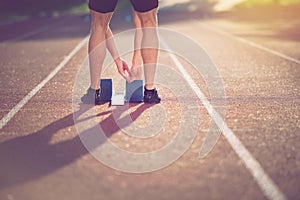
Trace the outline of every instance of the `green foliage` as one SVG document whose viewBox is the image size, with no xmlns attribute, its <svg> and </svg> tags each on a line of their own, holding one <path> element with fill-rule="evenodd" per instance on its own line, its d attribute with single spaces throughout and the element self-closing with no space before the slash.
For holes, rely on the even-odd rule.
<svg viewBox="0 0 300 200">
<path fill-rule="evenodd" d="M 11 18 L 13 16 L 15 17 L 20 16 L 18 17 L 27 16 L 49 15 L 50 15 L 63 11 L 76 8 L 77 6 L 77 12 L 79 8 L 80 9 L 83 9 L 85 4 L 85 0 L 0 0 L 0 17 L 2 20 Z"/>
</svg>

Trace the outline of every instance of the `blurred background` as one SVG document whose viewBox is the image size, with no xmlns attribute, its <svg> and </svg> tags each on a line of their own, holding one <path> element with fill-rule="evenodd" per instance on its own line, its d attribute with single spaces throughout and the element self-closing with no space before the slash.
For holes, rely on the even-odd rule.
<svg viewBox="0 0 300 200">
<path fill-rule="evenodd" d="M 213 16 L 215 14 L 227 14 L 234 15 L 238 17 L 252 18 L 256 19 L 265 18 L 282 18 L 299 17 L 300 5 L 300 0 L 160 0 L 161 9 L 174 11 L 178 12 L 183 11 L 188 11 L 193 14 L 203 17 Z M 44 0 L 0 0 L 0 21 L 3 22 L 18 20 L 30 17 L 36 17 L 51 16 L 56 17 L 62 14 L 69 13 L 75 14 L 82 13 L 88 13 L 88 9 L 85 0 L 50 0 L 52 1 Z M 127 0 L 120 0 L 118 6 L 118 10 L 124 10 L 131 9 Z"/>
</svg>

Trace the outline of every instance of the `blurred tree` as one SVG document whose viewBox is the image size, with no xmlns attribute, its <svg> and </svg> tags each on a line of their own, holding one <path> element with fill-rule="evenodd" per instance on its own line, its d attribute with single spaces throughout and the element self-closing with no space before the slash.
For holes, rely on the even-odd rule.
<svg viewBox="0 0 300 200">
<path fill-rule="evenodd" d="M 23 16 L 25 15 L 34 16 L 42 14 L 51 14 L 56 11 L 63 11 L 71 8 L 75 6 L 77 6 L 86 2 L 85 0 L 0 0 L 0 16 L 4 17 L 12 15 L 17 16 Z"/>
<path fill-rule="evenodd" d="M 212 12 L 213 10 L 214 5 L 219 1 L 217 0 L 181 0 L 183 1 L 177 0 L 168 0 L 167 3 L 168 1 L 167 5 L 162 9 L 173 10 L 186 10 L 190 12 L 194 12 L 201 13 L 203 14 Z M 162 5 L 164 0 L 161 0 L 162 3 Z"/>
</svg>

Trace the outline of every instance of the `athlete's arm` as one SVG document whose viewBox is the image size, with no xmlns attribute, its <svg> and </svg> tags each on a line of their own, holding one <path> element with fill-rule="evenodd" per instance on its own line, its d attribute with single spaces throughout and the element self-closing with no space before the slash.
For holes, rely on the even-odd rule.
<svg viewBox="0 0 300 200">
<path fill-rule="evenodd" d="M 113 58 L 118 69 L 118 71 L 121 75 L 124 78 L 128 81 L 130 81 L 130 79 L 126 74 L 125 72 L 127 71 L 129 76 L 130 76 L 130 71 L 128 66 L 124 60 L 120 57 L 119 53 L 114 40 L 113 34 L 110 28 L 108 26 L 108 28 L 105 35 L 106 39 L 106 46 L 108 50 Z"/>
</svg>

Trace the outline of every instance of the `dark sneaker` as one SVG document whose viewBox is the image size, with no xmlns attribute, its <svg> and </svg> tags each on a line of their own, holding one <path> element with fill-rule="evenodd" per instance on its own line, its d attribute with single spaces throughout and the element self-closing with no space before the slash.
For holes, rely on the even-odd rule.
<svg viewBox="0 0 300 200">
<path fill-rule="evenodd" d="M 100 90 L 95 90 L 91 88 L 90 87 L 87 91 L 87 93 L 81 97 L 81 101 L 85 104 L 91 104 L 100 105 L 105 103 L 109 101 L 105 101 L 101 100 L 100 95 Z"/>
<path fill-rule="evenodd" d="M 160 103 L 161 99 L 158 95 L 156 88 L 151 90 L 147 90 L 145 87 L 144 91 L 144 95 L 143 99 L 144 103 L 153 104 L 155 104 Z"/>
</svg>

